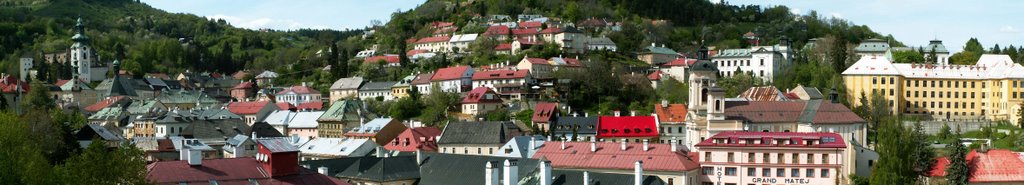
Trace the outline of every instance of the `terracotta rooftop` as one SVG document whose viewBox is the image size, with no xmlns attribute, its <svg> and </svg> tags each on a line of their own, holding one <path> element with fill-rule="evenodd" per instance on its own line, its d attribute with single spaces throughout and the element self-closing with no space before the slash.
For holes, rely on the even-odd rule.
<svg viewBox="0 0 1024 185">
<path fill-rule="evenodd" d="M 472 78 L 473 81 L 482 80 L 506 79 L 520 79 L 524 78 L 529 74 L 529 70 L 490 70 L 488 71 L 479 71 L 475 72 Z"/>
<path fill-rule="evenodd" d="M 835 133 L 813 132 L 742 132 L 721 132 L 695 145 L 699 147 L 787 147 L 810 148 L 846 148 L 846 144 L 841 135 Z M 780 139 L 789 141 L 791 144 L 785 144 L 781 141 L 777 144 L 772 142 Z M 749 139 L 749 142 L 762 141 L 759 143 L 740 143 L 743 141 Z M 809 143 L 809 141 L 814 141 L 814 143 Z"/>
<path fill-rule="evenodd" d="M 557 110 L 558 103 L 548 102 L 538 102 L 534 109 L 534 113 L 531 120 L 534 122 L 547 122 L 551 121 L 553 116 L 557 113 L 558 109 Z"/>
<path fill-rule="evenodd" d="M 661 79 L 661 74 L 662 74 L 660 70 L 655 70 L 657 71 L 650 73 L 652 74 L 647 75 L 647 78 L 652 81 L 660 81 Z"/>
<path fill-rule="evenodd" d="M 508 26 L 500 25 L 494 25 L 496 26 L 491 26 L 487 28 L 487 30 L 482 34 L 487 35 L 508 35 L 510 32 L 510 30 Z"/>
<path fill-rule="evenodd" d="M 512 47 L 511 44 L 505 43 L 504 43 L 497 45 L 494 49 L 497 51 L 511 50 Z"/>
<path fill-rule="evenodd" d="M 535 154 L 532 158 L 537 159 L 544 158 L 551 161 L 552 167 L 557 168 L 584 169 L 633 170 L 635 161 L 643 161 L 643 169 L 649 171 L 658 171 L 681 172 L 693 170 L 700 167 L 696 153 L 685 153 L 677 151 L 671 151 L 670 144 L 663 144 L 649 143 L 649 151 L 644 151 L 641 143 L 629 143 L 626 150 L 621 150 L 621 144 L 612 142 L 596 142 L 596 152 L 591 152 L 591 143 L 587 142 L 565 142 L 565 149 L 562 150 L 560 142 L 548 142 L 543 145 Z"/>
<path fill-rule="evenodd" d="M 283 95 L 288 93 L 303 94 L 320 94 L 320 92 L 314 89 L 307 86 L 301 85 L 297 85 L 299 86 L 293 86 L 277 93 L 279 95 Z"/>
<path fill-rule="evenodd" d="M 441 36 L 439 37 L 429 37 L 420 39 L 415 43 L 427 43 L 444 42 L 448 42 L 451 38 L 447 36 Z"/>
<path fill-rule="evenodd" d="M 745 98 L 751 101 L 782 101 L 786 100 L 782 92 L 777 89 L 773 86 L 764 86 L 760 87 L 752 87 L 748 89 L 739 95 L 739 98 Z"/>
<path fill-rule="evenodd" d="M 422 74 L 418 74 L 414 80 L 410 83 L 413 85 L 427 84 L 431 82 L 430 81 L 434 73 L 424 73 Z"/>
<path fill-rule="evenodd" d="M 966 155 L 967 163 L 970 170 L 969 182 L 974 183 L 1001 182 L 1024 183 L 1024 153 L 1000 149 L 994 149 L 981 153 L 976 150 L 972 151 Z M 928 175 L 932 177 L 942 177 L 946 175 L 945 170 L 950 162 L 945 156 L 937 159 L 936 163 L 931 170 Z"/>
<path fill-rule="evenodd" d="M 387 63 L 399 63 L 400 59 L 398 55 L 384 55 L 380 56 L 375 56 L 367 57 L 364 59 L 364 63 L 374 63 L 382 60 L 386 62 Z"/>
<path fill-rule="evenodd" d="M 89 105 L 84 108 L 83 109 L 88 112 L 96 112 L 108 107 L 119 102 L 125 98 L 125 96 L 113 96 L 106 99 L 101 100 L 93 104 Z"/>
<path fill-rule="evenodd" d="M 453 80 L 462 78 L 463 73 L 467 72 L 466 71 L 471 69 L 469 66 L 461 65 L 457 66 L 456 66 L 438 69 L 434 74 L 432 78 L 431 77 L 431 81 L 438 81 Z"/>
<path fill-rule="evenodd" d="M 323 110 L 323 102 L 306 102 L 308 103 L 303 103 L 296 106 L 296 109 L 299 110 Z"/>
<path fill-rule="evenodd" d="M 284 185 L 291 184 L 349 184 L 338 179 L 320 174 L 312 170 L 301 168 L 299 174 L 276 177 L 269 176 L 261 163 L 254 158 L 250 157 L 243 157 L 241 158 L 204 159 L 201 166 L 190 166 L 185 160 L 169 161 L 160 161 L 147 165 L 148 172 L 146 178 L 148 180 L 158 184 L 175 184 L 179 183 L 198 184 L 209 184 L 213 182 L 220 184 L 253 184 L 253 182 L 260 184 L 280 184 Z"/>
<path fill-rule="evenodd" d="M 812 101 L 775 102 L 741 101 L 726 101 L 725 110 L 726 119 L 731 120 L 740 120 L 752 123 L 797 123 L 834 124 L 861 123 L 866 121 L 841 104 L 833 103 L 821 100 L 810 100 Z"/>
<path fill-rule="evenodd" d="M 659 121 L 662 123 L 670 122 L 673 123 L 684 123 L 687 113 L 687 105 L 683 104 L 669 104 L 666 106 L 662 106 L 662 104 L 655 104 L 654 107 L 655 112 L 658 116 Z"/>
<path fill-rule="evenodd" d="M 462 101 L 462 103 L 502 103 L 502 101 L 498 95 L 491 89 L 487 87 L 476 87 L 469 92 Z M 490 95 L 488 100 L 488 94 Z"/>
<path fill-rule="evenodd" d="M 407 152 L 414 152 L 418 149 L 425 151 L 437 151 L 437 146 L 436 139 L 441 133 L 440 129 L 433 127 L 419 127 L 415 128 L 409 128 L 401 133 L 391 142 L 383 147 L 388 150 Z"/>
<path fill-rule="evenodd" d="M 228 104 L 227 108 L 230 112 L 235 114 L 242 115 L 256 114 L 262 109 L 270 103 L 269 101 L 259 101 L 257 102 L 233 102 Z"/>
</svg>

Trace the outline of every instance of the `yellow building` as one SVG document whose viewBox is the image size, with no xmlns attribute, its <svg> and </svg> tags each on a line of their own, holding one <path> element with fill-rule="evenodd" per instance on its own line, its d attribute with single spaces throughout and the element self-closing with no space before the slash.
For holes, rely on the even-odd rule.
<svg viewBox="0 0 1024 185">
<path fill-rule="evenodd" d="M 987 120 L 996 121 L 1005 120 L 1017 125 L 1017 114 L 1024 95 L 1024 67 L 1015 63 L 1006 55 L 985 54 L 975 65 L 893 64 L 889 57 L 875 56 L 865 56 L 842 73 L 847 89 L 847 97 L 853 106 L 860 106 L 861 96 L 869 98 L 873 92 L 879 92 L 884 96 L 891 107 L 890 113 L 898 114 L 931 116 L 937 120 Z"/>
<path fill-rule="evenodd" d="M 409 75 L 396 83 L 392 87 L 392 95 L 394 99 L 398 99 L 406 97 L 408 97 L 411 89 L 411 87 L 410 83 L 415 79 L 416 75 Z"/>
</svg>

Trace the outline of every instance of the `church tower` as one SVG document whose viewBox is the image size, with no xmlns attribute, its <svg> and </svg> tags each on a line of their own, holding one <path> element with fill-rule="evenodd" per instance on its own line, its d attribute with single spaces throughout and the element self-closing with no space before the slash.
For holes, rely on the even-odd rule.
<svg viewBox="0 0 1024 185">
<path fill-rule="evenodd" d="M 78 18 L 75 26 L 77 31 L 77 32 L 72 38 L 73 44 L 70 49 L 71 54 L 70 61 L 73 68 L 73 77 L 81 80 L 85 82 L 89 82 L 93 81 L 91 69 L 94 58 L 92 48 L 88 45 L 89 39 L 85 34 L 83 19 Z"/>
<path fill-rule="evenodd" d="M 688 109 L 698 113 L 706 113 L 707 109 L 708 97 L 710 89 L 716 86 L 717 80 L 718 70 L 716 65 L 710 61 L 708 50 L 706 46 L 702 46 L 698 52 L 698 61 L 689 66 L 689 99 L 688 103 L 689 103 Z"/>
</svg>

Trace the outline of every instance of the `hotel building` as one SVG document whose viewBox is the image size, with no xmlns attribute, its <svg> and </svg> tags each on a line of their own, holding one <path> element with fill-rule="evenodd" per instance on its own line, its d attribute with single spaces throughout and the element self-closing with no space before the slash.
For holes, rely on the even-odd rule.
<svg viewBox="0 0 1024 185">
<path fill-rule="evenodd" d="M 831 133 L 766 132 L 722 132 L 696 145 L 701 165 L 701 173 L 699 177 L 703 185 L 769 184 L 844 184 L 845 178 L 839 178 L 850 172 L 843 172 L 843 158 L 847 145 L 839 134 Z"/>
<path fill-rule="evenodd" d="M 882 94 L 891 108 L 890 112 L 894 114 L 919 115 L 930 116 L 938 120 L 987 120 L 994 121 L 1005 120 L 1017 125 L 1018 117 L 1016 113 L 1020 110 L 1020 105 L 1024 96 L 1024 67 L 1014 62 L 1006 55 L 985 54 L 974 65 L 894 64 L 889 57 L 869 56 L 863 57 L 842 73 L 847 91 L 846 95 L 853 106 L 860 106 L 862 97 L 868 98 L 875 92 Z"/>
</svg>

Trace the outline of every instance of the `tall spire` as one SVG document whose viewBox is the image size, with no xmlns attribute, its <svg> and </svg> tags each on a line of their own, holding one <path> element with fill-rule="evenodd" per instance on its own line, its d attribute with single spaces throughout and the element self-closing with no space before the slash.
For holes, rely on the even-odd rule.
<svg viewBox="0 0 1024 185">
<path fill-rule="evenodd" d="M 72 38 L 73 41 L 81 43 L 88 42 L 89 38 L 85 35 L 85 27 L 83 19 L 79 17 L 76 22 L 75 29 L 76 27 L 77 32 Z"/>
</svg>

